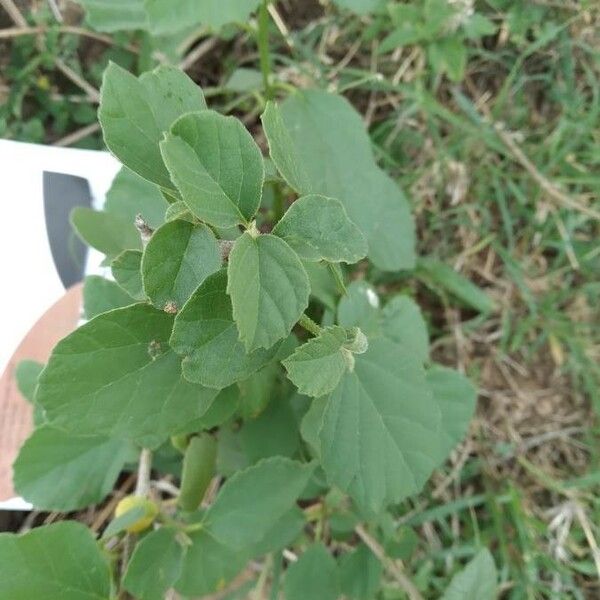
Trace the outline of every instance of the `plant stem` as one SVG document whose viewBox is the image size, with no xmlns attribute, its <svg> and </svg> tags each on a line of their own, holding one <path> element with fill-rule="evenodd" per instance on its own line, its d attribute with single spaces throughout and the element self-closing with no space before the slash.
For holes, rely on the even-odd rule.
<svg viewBox="0 0 600 600">
<path fill-rule="evenodd" d="M 316 336 L 320 335 L 321 331 L 321 327 L 318 324 L 305 314 L 302 314 L 298 322 L 300 326 L 301 326 L 306 330 Z"/>
<path fill-rule="evenodd" d="M 135 496 L 142 497 L 147 497 L 150 485 L 150 478 L 152 463 L 152 451 L 145 448 L 141 450 L 138 470 L 137 481 L 135 491 Z"/>
<path fill-rule="evenodd" d="M 388 573 L 393 576 L 396 581 L 408 596 L 410 600 L 425 600 L 415 585 L 398 564 L 394 561 L 387 557 L 383 548 L 364 528 L 362 525 L 357 525 L 355 531 L 359 537 L 370 549 L 381 562 Z"/>
<path fill-rule="evenodd" d="M 258 20 L 258 43 L 260 66 L 263 78 L 264 93 L 267 100 L 273 99 L 273 92 L 270 80 L 271 72 L 269 45 L 269 15 L 268 8 L 269 0 L 262 0 L 259 11 Z"/>
</svg>

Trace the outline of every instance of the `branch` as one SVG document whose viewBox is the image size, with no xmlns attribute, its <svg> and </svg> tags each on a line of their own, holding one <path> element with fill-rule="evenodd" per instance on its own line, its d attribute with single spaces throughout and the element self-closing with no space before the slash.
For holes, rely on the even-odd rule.
<svg viewBox="0 0 600 600">
<path fill-rule="evenodd" d="M 135 496 L 147 498 L 150 486 L 150 478 L 152 463 L 152 451 L 145 448 L 141 450 L 135 492 Z"/>
</svg>

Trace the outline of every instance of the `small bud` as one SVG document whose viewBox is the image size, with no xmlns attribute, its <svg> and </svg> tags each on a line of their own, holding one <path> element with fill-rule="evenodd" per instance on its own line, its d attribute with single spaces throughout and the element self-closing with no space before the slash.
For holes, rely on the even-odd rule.
<svg viewBox="0 0 600 600">
<path fill-rule="evenodd" d="M 177 314 L 178 310 L 178 308 L 177 304 L 173 301 L 168 301 L 164 306 L 163 310 L 168 314 Z"/>
<path fill-rule="evenodd" d="M 365 353 L 368 349 L 369 345 L 368 340 L 364 333 L 358 327 L 354 327 L 348 330 L 348 337 L 347 341 L 344 345 L 344 347 L 354 354 L 361 354 Z"/>
</svg>

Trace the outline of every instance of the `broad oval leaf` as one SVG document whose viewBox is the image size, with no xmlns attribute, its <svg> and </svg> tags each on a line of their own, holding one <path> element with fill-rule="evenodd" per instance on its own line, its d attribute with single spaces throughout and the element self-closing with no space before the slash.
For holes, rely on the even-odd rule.
<svg viewBox="0 0 600 600">
<path fill-rule="evenodd" d="M 46 425 L 36 429 L 23 445 L 14 464 L 14 483 L 16 491 L 39 510 L 73 511 L 102 501 L 112 489 L 126 461 L 132 458 L 131 445 L 127 442 L 102 436 L 85 436 L 70 434 L 51 426 Z"/>
<path fill-rule="evenodd" d="M 333 326 L 322 330 L 320 334 L 296 349 L 294 353 L 283 362 L 290 379 L 302 394 L 314 397 L 323 396 L 333 391 L 338 384 L 348 365 L 343 353 L 343 346 L 347 339 L 345 328 Z"/>
<path fill-rule="evenodd" d="M 344 98 L 323 91 L 307 90 L 289 97 L 279 107 L 270 103 L 262 117 L 263 126 L 269 142 L 271 157 L 286 181 L 300 194 L 320 194 L 339 199 L 346 209 L 350 219 L 360 228 L 369 243 L 368 256 L 378 268 L 385 270 L 412 269 L 415 263 L 414 244 L 415 240 L 414 225 L 407 200 L 396 184 L 377 166 L 371 148 L 371 143 L 360 116 Z"/>
<path fill-rule="evenodd" d="M 178 530 L 167 527 L 163 527 L 146 535 L 136 546 L 123 579 L 123 587 L 140 600 L 164 600 L 167 592 L 175 584 L 181 573 L 184 553 L 184 549 L 177 538 Z"/>
<path fill-rule="evenodd" d="M 114 278 L 118 285 L 130 296 L 134 299 L 140 301 L 146 298 L 143 288 L 141 270 L 142 252 L 138 250 L 126 250 L 117 256 L 111 263 L 111 271 Z"/>
<path fill-rule="evenodd" d="M 157 308 L 177 313 L 189 298 L 194 290 L 210 275 L 218 270 L 221 264 L 221 256 L 217 240 L 211 230 L 206 225 L 195 225 L 187 221 L 175 220 L 165 224 L 154 232 L 145 249 L 142 261 L 142 277 L 145 294 Z"/>
<path fill-rule="evenodd" d="M 111 152 L 126 166 L 144 178 L 168 190 L 175 191 L 160 153 L 159 143 L 165 133 L 176 119 L 187 112 L 203 110 L 206 106 L 201 89 L 186 75 L 177 68 L 162 66 L 137 78 L 114 63 L 110 63 L 104 73 L 101 91 L 101 98 L 98 116 L 103 130 L 105 143 Z"/>
<path fill-rule="evenodd" d="M 304 260 L 354 263 L 366 256 L 367 252 L 367 243 L 361 231 L 348 217 L 345 209 L 339 200 L 319 195 L 311 194 L 300 198 L 294 202 L 274 228 L 272 233 L 284 239 L 297 254 Z"/>
<path fill-rule="evenodd" d="M 213 111 L 204 111 L 185 115 L 176 121 L 160 146 L 163 158 L 174 182 L 191 212 L 200 219 L 217 227 L 229 227 L 250 222 L 260 205 L 264 175 L 264 163 L 260 150 L 249 133 L 238 119 L 221 115 Z"/>
<path fill-rule="evenodd" d="M 358 327 L 370 338 L 380 336 L 382 332 L 381 327 L 381 300 L 374 287 L 364 280 L 362 281 L 353 281 L 348 285 L 346 293 L 340 300 L 337 311 L 337 317 L 339 324 L 347 328 L 354 327 Z"/>
<path fill-rule="evenodd" d="M 323 467 L 330 481 L 351 494 L 361 506 L 376 513 L 386 505 L 400 500 L 419 491 L 438 463 L 439 450 L 440 410 L 427 384 L 421 361 L 409 350 L 403 348 L 385 338 L 371 340 L 367 353 L 357 356 L 354 372 L 346 374 L 328 400 L 319 434 Z"/>
<path fill-rule="evenodd" d="M 224 544 L 240 552 L 261 540 L 275 521 L 293 508 L 297 499 L 307 484 L 315 468 L 314 462 L 305 464 L 282 457 L 271 457 L 263 460 L 230 477 L 219 492 L 214 503 L 207 512 L 205 518 L 205 528 L 212 536 Z"/>
<path fill-rule="evenodd" d="M 285 600 L 338 600 L 341 592 L 338 568 L 337 563 L 323 544 L 318 543 L 309 547 L 299 558 L 297 562 L 292 563 L 286 572 L 284 583 Z"/>
<path fill-rule="evenodd" d="M 441 600 L 495 600 L 497 596 L 497 570 L 492 556 L 487 548 L 482 548 L 463 570 L 457 573 L 452 579 Z"/>
<path fill-rule="evenodd" d="M 213 388 L 220 389 L 238 381 L 244 380 L 268 363 L 274 357 L 279 345 L 267 350 L 261 348 L 248 353 L 239 339 L 239 334 L 233 318 L 231 300 L 226 292 L 227 282 L 227 271 L 223 270 L 208 277 L 194 293 L 176 317 L 170 344 L 175 351 L 184 357 L 182 363 L 183 375 L 187 380 Z"/>
<path fill-rule="evenodd" d="M 3 575 L 0 579 L 0 598 L 14 600 L 108 600 L 111 596 L 111 573 L 107 557 L 103 554 L 89 529 L 80 523 L 69 521 L 64 521 L 59 523 L 37 528 L 23 535 L 0 533 L 0 563 L 3 567 Z"/>
<path fill-rule="evenodd" d="M 117 308 L 121 308 L 135 303 L 135 300 L 120 286 L 116 282 L 97 275 L 91 275 L 85 278 L 83 289 L 83 312 L 86 319 L 92 319 L 98 315 Z"/>
<path fill-rule="evenodd" d="M 144 304 L 135 305 L 101 314 L 84 325 L 65 338 L 55 347 L 48 363 L 40 377 L 35 399 L 46 411 L 50 423 L 73 433 L 105 435 L 134 440 L 147 447 L 156 447 L 167 437 L 181 429 L 188 422 L 201 416 L 209 407 L 217 392 L 188 382 L 182 378 L 180 360 L 168 346 L 174 317 Z"/>
<path fill-rule="evenodd" d="M 307 274 L 297 255 L 283 240 L 270 234 L 254 236 L 247 232 L 237 239 L 229 258 L 227 291 L 231 298 L 233 307 L 233 316 L 240 332 L 240 337 L 248 351 L 258 348 L 269 348 L 279 340 L 287 336 L 308 305 L 310 286 Z"/>
<path fill-rule="evenodd" d="M 87 244 L 108 256 L 113 257 L 128 249 L 141 249 L 141 244 L 140 236 L 134 225 L 133 219 L 130 223 L 123 216 L 101 211 L 97 211 L 86 207 L 76 207 L 71 213 L 70 217 L 71 223 L 80 238 Z"/>
</svg>

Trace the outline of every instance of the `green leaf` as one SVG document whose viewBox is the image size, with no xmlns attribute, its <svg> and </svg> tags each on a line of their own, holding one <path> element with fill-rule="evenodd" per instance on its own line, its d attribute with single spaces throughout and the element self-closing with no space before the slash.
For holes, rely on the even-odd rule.
<svg viewBox="0 0 600 600">
<path fill-rule="evenodd" d="M 275 386 L 280 375 L 280 370 L 279 366 L 276 362 L 272 362 L 248 378 L 238 383 L 241 403 L 240 410 L 240 416 L 245 419 L 256 418 L 266 407 L 269 403 L 274 392 Z"/>
<path fill-rule="evenodd" d="M 38 509 L 66 512 L 83 508 L 102 501 L 112 489 L 126 461 L 131 458 L 131 446 L 126 442 L 101 436 L 83 436 L 70 434 L 51 426 L 45 425 L 35 430 L 21 448 L 14 465 L 14 485 L 19 494 Z"/>
<path fill-rule="evenodd" d="M 181 574 L 184 550 L 177 538 L 177 531 L 167 527 L 163 527 L 146 535 L 136 546 L 123 579 L 123 587 L 137 598 L 141 600 L 163 600 L 167 592 L 175 583 Z"/>
<path fill-rule="evenodd" d="M 182 0 L 178 3 L 177 10 L 173 10 L 172 4 L 168 1 L 162 0 L 145 0 L 145 7 L 149 18 L 151 31 L 155 34 L 173 32 L 187 27 L 191 24 L 208 26 L 216 30 L 220 29 L 224 24 L 235 22 L 246 23 L 249 16 L 259 4 L 259 0 L 203 0 L 199 2 L 195 0 Z"/>
<path fill-rule="evenodd" d="M 220 391 L 211 405 L 204 415 L 196 421 L 190 431 L 208 430 L 222 425 L 228 421 L 236 412 L 240 405 L 240 395 L 238 385 L 232 385 Z"/>
<path fill-rule="evenodd" d="M 248 552 L 249 558 L 266 555 L 271 552 L 277 552 L 294 543 L 298 538 L 306 525 L 306 519 L 302 510 L 297 505 L 272 524 L 272 525 L 261 540 L 252 546 Z"/>
<path fill-rule="evenodd" d="M 494 310 L 495 306 L 493 301 L 487 293 L 449 266 L 437 260 L 429 258 L 420 258 L 417 265 L 416 274 L 427 282 L 443 288 L 461 300 L 467 305 L 483 313 L 488 313 Z"/>
<path fill-rule="evenodd" d="M 0 598 L 8 600 L 31 600 L 35 599 L 54 600 L 108 600 L 111 596 L 111 576 L 108 561 L 100 550 L 90 530 L 76 522 L 63 521 L 58 523 L 38 528 L 23 535 L 0 533 L 0 563 L 3 567 L 3 574 L 0 578 Z"/>
<path fill-rule="evenodd" d="M 240 337 L 248 351 L 258 348 L 269 348 L 277 341 L 287 336 L 308 305 L 310 288 L 307 274 L 297 255 L 284 241 L 274 235 L 260 235 L 256 237 L 247 232 L 238 238 L 229 256 L 227 293 L 231 296 L 234 319 L 239 329 Z"/>
<path fill-rule="evenodd" d="M 129 527 L 137 523 L 141 519 L 147 516 L 147 509 L 143 506 L 135 506 L 119 516 L 112 519 L 108 525 L 104 530 L 101 537 L 102 540 L 108 539 L 119 535 L 126 532 Z"/>
<path fill-rule="evenodd" d="M 70 216 L 71 223 L 77 234 L 85 243 L 110 257 L 114 257 L 127 249 L 141 249 L 141 241 L 140 236 L 132 221 L 128 222 L 124 217 L 110 213 L 97 211 L 86 207 L 75 207 Z"/>
<path fill-rule="evenodd" d="M 36 401 L 44 407 L 51 423 L 68 431 L 83 434 L 107 435 L 134 440 L 149 447 L 155 447 L 190 421 L 199 417 L 207 410 L 216 395 L 216 391 L 186 382 L 182 377 L 179 359 L 169 347 L 168 342 L 174 318 L 143 303 L 99 315 L 62 340 L 55 348 L 39 380 Z"/>
<path fill-rule="evenodd" d="M 231 300 L 226 292 L 227 282 L 227 274 L 224 269 L 207 278 L 194 293 L 176 317 L 170 344 L 175 351 L 184 357 L 182 364 L 183 374 L 187 380 L 213 388 L 222 389 L 233 383 L 247 378 L 268 363 L 276 353 L 278 345 L 268 350 L 259 349 L 247 354 L 240 340 L 237 328 L 233 320 Z"/>
<path fill-rule="evenodd" d="M 173 312 L 179 311 L 197 287 L 210 275 L 221 267 L 221 255 L 217 241 L 211 230 L 206 225 L 193 225 L 187 221 L 177 220 L 166 223 L 154 232 L 145 249 L 142 261 L 142 275 L 144 291 L 147 296 L 157 308 Z"/>
<path fill-rule="evenodd" d="M 290 379 L 302 394 L 314 397 L 323 396 L 333 391 L 348 367 L 347 359 L 344 355 L 343 347 L 347 340 L 346 330 L 342 327 L 332 326 L 322 330 L 320 334 L 296 349 L 294 353 L 283 362 Z"/>
<path fill-rule="evenodd" d="M 434 71 L 439 74 L 446 73 L 451 81 L 456 82 L 460 82 L 464 77 L 467 60 L 467 48 L 460 37 L 455 36 L 439 39 L 428 45 L 428 57 L 432 64 Z"/>
<path fill-rule="evenodd" d="M 333 2 L 341 8 L 347 9 L 361 15 L 369 14 L 373 12 L 379 7 L 383 5 L 383 0 L 333 0 Z"/>
<path fill-rule="evenodd" d="M 438 365 L 434 365 L 427 371 L 427 382 L 440 409 L 442 417 L 441 424 L 439 455 L 440 464 L 446 459 L 449 454 L 464 437 L 475 411 L 477 391 L 469 379 L 457 371 Z"/>
<path fill-rule="evenodd" d="M 299 557 L 298 561 L 291 564 L 287 570 L 284 583 L 285 600 L 338 600 L 341 591 L 337 563 L 323 544 L 319 543 L 311 546 Z"/>
<path fill-rule="evenodd" d="M 163 158 L 174 182 L 191 212 L 200 219 L 217 227 L 229 227 L 239 224 L 247 224 L 253 218 L 260 204 L 264 177 L 264 164 L 260 150 L 249 133 L 238 119 L 207 110 L 186 115 L 176 121 L 160 146 Z"/>
<path fill-rule="evenodd" d="M 123 0 L 76 0 L 86 9 L 86 19 L 89 24 L 94 30 L 105 32 L 126 31 L 145 28 L 147 24 L 147 19 L 144 7 L 144 0 L 128 0 L 124 3 Z"/>
<path fill-rule="evenodd" d="M 268 406 L 257 418 L 246 421 L 240 432 L 240 439 L 242 447 L 249 459 L 250 463 L 254 463 L 264 458 L 275 456 L 293 457 L 299 447 L 299 441 L 298 428 L 295 416 L 288 400 L 281 397 L 275 397 Z"/>
<path fill-rule="evenodd" d="M 111 62 L 104 73 L 98 117 L 100 121 L 107 147 L 122 163 L 142 177 L 168 190 L 175 191 L 160 153 L 159 143 L 174 121 L 183 114 L 192 111 L 204 110 L 206 106 L 201 89 L 181 71 L 175 68 L 162 66 L 137 78 L 115 64 Z"/>
<path fill-rule="evenodd" d="M 402 295 L 397 295 L 386 304 L 381 313 L 381 329 L 384 336 L 414 353 L 417 358 L 423 362 L 427 361 L 429 357 L 429 338 L 426 324 L 419 307 L 410 297 Z"/>
<path fill-rule="evenodd" d="M 350 219 L 363 233 L 369 245 L 368 255 L 375 265 L 384 270 L 408 269 L 414 267 L 414 225 L 406 198 L 396 184 L 377 166 L 371 148 L 371 143 L 359 115 L 344 98 L 321 91 L 309 90 L 292 95 L 278 107 L 270 103 L 262 117 L 263 126 L 269 142 L 271 157 L 286 181 L 300 194 L 320 194 L 340 200 L 346 209 Z"/>
<path fill-rule="evenodd" d="M 356 357 L 355 371 L 345 375 L 337 389 L 330 395 L 319 434 L 323 467 L 330 481 L 349 493 L 363 508 L 376 512 L 386 505 L 418 492 L 438 463 L 439 449 L 440 411 L 427 385 L 421 362 L 410 349 L 405 349 L 385 338 L 371 340 L 368 352 Z"/>
<path fill-rule="evenodd" d="M 360 544 L 355 550 L 349 553 L 342 555 L 340 562 L 340 575 L 342 592 L 348 598 L 354 600 L 371 600 L 378 591 L 380 586 L 383 568 L 380 562 L 366 545 Z"/>
<path fill-rule="evenodd" d="M 495 564 L 492 556 L 487 548 L 482 548 L 462 571 L 458 572 L 452 579 L 441 600 L 495 600 L 497 596 L 497 573 Z"/>
<path fill-rule="evenodd" d="M 304 260 L 354 263 L 366 256 L 367 252 L 367 243 L 359 228 L 348 218 L 346 211 L 339 200 L 318 195 L 309 195 L 300 198 L 294 202 L 274 228 L 272 233 L 284 239 L 297 254 Z"/>
<path fill-rule="evenodd" d="M 129 223 L 134 223 L 136 216 L 141 215 L 145 223 L 154 230 L 164 223 L 164 216 L 168 206 L 167 202 L 157 186 L 138 175 L 126 167 L 122 167 L 116 176 L 106 196 L 106 201 L 104 205 L 104 210 L 109 213 L 120 216 Z"/>
<path fill-rule="evenodd" d="M 39 376 L 44 367 L 44 364 L 31 360 L 21 360 L 17 365 L 14 374 L 19 391 L 25 399 L 32 403 L 34 402 L 34 394 Z"/>
<path fill-rule="evenodd" d="M 114 309 L 124 307 L 132 304 L 136 301 L 128 294 L 115 282 L 96 275 L 92 275 L 85 278 L 83 290 L 83 311 L 86 319 L 91 319 L 98 315 Z"/>
<path fill-rule="evenodd" d="M 275 521 L 291 510 L 310 478 L 315 467 L 314 463 L 304 464 L 281 457 L 273 457 L 261 461 L 257 464 L 235 474 L 222 487 L 214 503 L 207 512 L 205 519 L 205 526 L 212 536 L 239 552 L 257 542 L 265 535 Z"/>
<path fill-rule="evenodd" d="M 175 585 L 176 590 L 181 594 L 187 597 L 201 597 L 221 589 L 242 570 L 247 560 L 247 556 L 234 548 L 230 548 L 213 537 L 209 531 L 201 530 L 188 534 L 192 544 L 187 549 L 183 560 L 181 576 Z"/>
<path fill-rule="evenodd" d="M 111 263 L 111 270 L 114 278 L 119 286 L 132 298 L 139 301 L 145 300 L 146 297 L 143 288 L 141 270 L 142 252 L 138 250 L 126 250 L 117 256 Z"/>
</svg>

